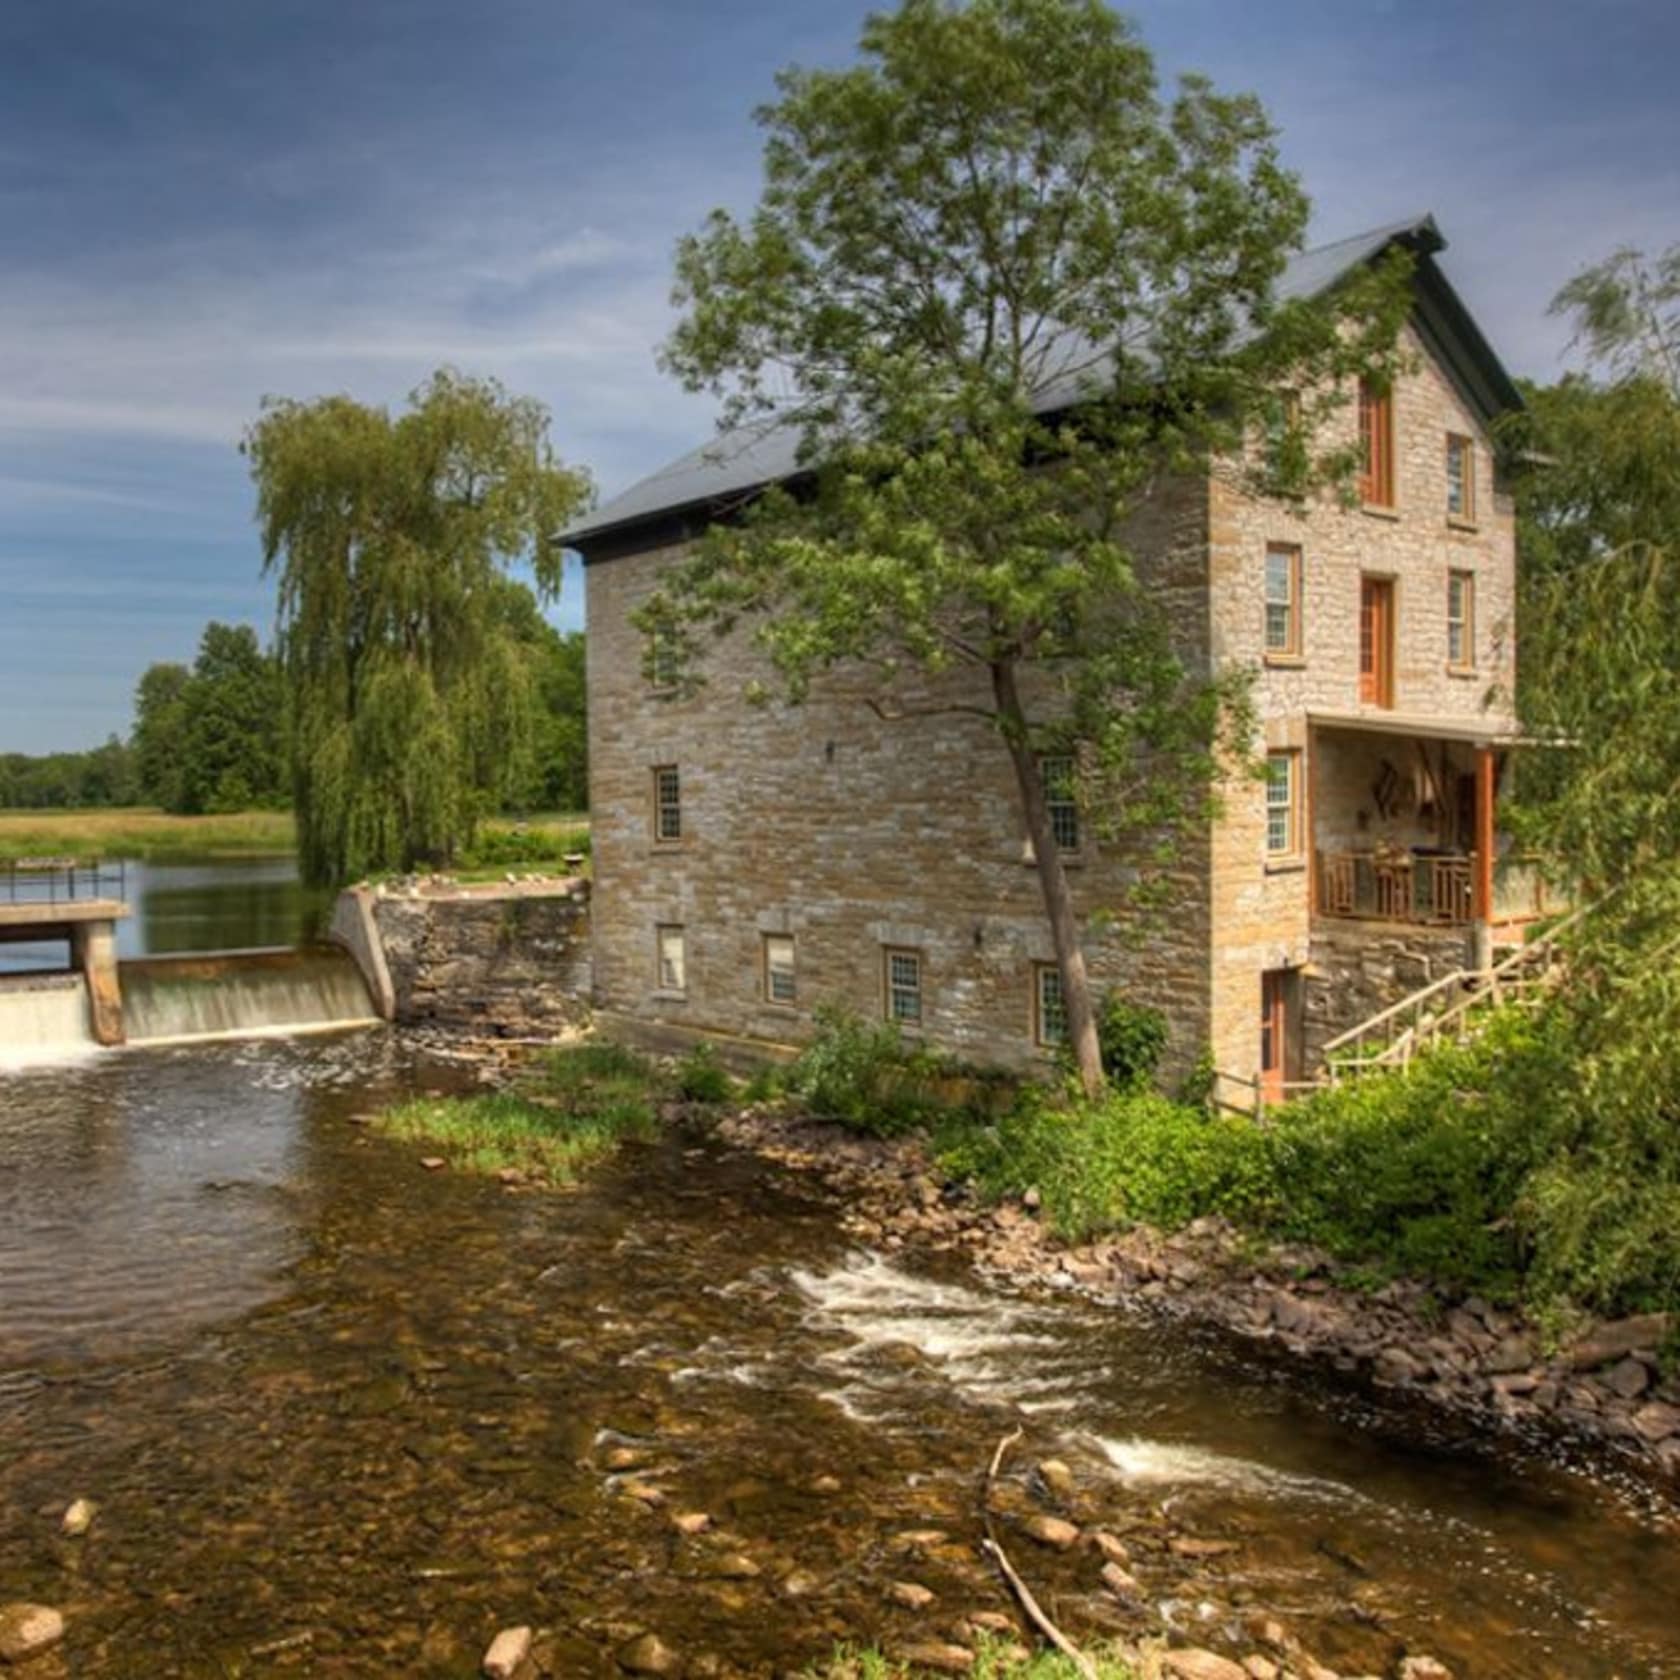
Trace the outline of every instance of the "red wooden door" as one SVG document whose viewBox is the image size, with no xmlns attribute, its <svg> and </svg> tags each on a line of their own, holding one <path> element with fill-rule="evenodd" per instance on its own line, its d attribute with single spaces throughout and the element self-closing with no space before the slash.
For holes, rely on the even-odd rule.
<svg viewBox="0 0 1680 1680">
<path fill-rule="evenodd" d="M 1261 978 L 1261 1045 L 1259 1079 L 1261 1101 L 1268 1105 L 1281 1102 L 1284 1098 L 1288 1037 L 1288 970 L 1264 971 Z"/>
<path fill-rule="evenodd" d="M 1360 638 L 1359 698 L 1362 703 L 1388 708 L 1393 706 L 1394 632 L 1394 585 L 1391 579 L 1362 577 L 1359 631 Z"/>
</svg>

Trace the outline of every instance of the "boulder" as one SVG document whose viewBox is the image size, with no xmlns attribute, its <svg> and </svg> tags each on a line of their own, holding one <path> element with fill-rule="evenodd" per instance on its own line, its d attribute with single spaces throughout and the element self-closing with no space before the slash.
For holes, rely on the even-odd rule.
<svg viewBox="0 0 1680 1680">
<path fill-rule="evenodd" d="M 1397 1673 L 1397 1680 L 1453 1680 L 1450 1671 L 1435 1658 L 1425 1655 L 1405 1657 L 1400 1664 Z"/>
<path fill-rule="evenodd" d="M 1031 1538 L 1043 1545 L 1059 1550 L 1071 1548 L 1079 1539 L 1080 1531 L 1075 1524 L 1053 1516 L 1040 1513 L 1028 1517 L 1023 1525 L 1024 1532 Z"/>
<path fill-rule="evenodd" d="M 1630 1355 L 1620 1361 L 1600 1378 L 1610 1390 L 1624 1400 L 1635 1400 L 1650 1386 L 1651 1376 L 1650 1369 L 1641 1360 Z"/>
<path fill-rule="evenodd" d="M 497 1633 L 482 1659 L 481 1671 L 486 1680 L 511 1680 L 529 1655 L 532 1642 L 532 1628 L 523 1625 L 504 1629 Z"/>
<path fill-rule="evenodd" d="M 1037 1465 L 1037 1474 L 1047 1491 L 1056 1499 L 1065 1502 L 1071 1500 L 1075 1491 L 1075 1482 L 1072 1472 L 1065 1462 L 1055 1459 L 1045 1459 Z"/>
<path fill-rule="evenodd" d="M 896 1654 L 900 1660 L 912 1669 L 922 1668 L 936 1672 L 961 1674 L 969 1672 L 974 1662 L 974 1652 L 964 1646 L 936 1641 L 931 1641 L 901 1647 Z"/>
<path fill-rule="evenodd" d="M 1251 1680 L 1245 1669 L 1235 1662 L 1204 1649 L 1191 1648 L 1166 1651 L 1161 1660 L 1162 1673 L 1177 1680 Z"/>
<path fill-rule="evenodd" d="M 75 1538 L 86 1534 L 94 1521 L 98 1508 L 95 1502 L 85 1498 L 77 1498 L 66 1508 L 61 1520 L 61 1532 L 67 1537 Z"/>
<path fill-rule="evenodd" d="M 0 1608 L 0 1662 L 16 1664 L 28 1661 L 56 1645 L 65 1633 L 64 1616 L 56 1609 L 26 1602 L 14 1602 Z"/>
<path fill-rule="evenodd" d="M 680 1672 L 681 1659 L 651 1631 L 637 1636 L 619 1649 L 616 1661 L 630 1674 L 657 1676 L 670 1676 Z"/>
<path fill-rule="evenodd" d="M 1568 1352 L 1569 1363 L 1577 1371 L 1589 1370 L 1640 1350 L 1655 1350 L 1665 1342 L 1674 1327 L 1673 1315 L 1666 1313 L 1651 1313 L 1597 1325 L 1575 1344 Z"/>
<path fill-rule="evenodd" d="M 1632 1427 L 1644 1441 L 1655 1444 L 1680 1433 L 1680 1408 L 1658 1401 L 1653 1401 L 1640 1408 L 1632 1417 Z"/>
<path fill-rule="evenodd" d="M 922 1610 L 932 1603 L 935 1595 L 925 1586 L 918 1583 L 906 1581 L 895 1581 L 889 1585 L 887 1596 L 893 1602 L 910 1610 Z"/>
<path fill-rule="evenodd" d="M 1133 1607 L 1140 1606 L 1146 1602 L 1146 1595 L 1142 1584 L 1122 1566 L 1115 1562 L 1107 1562 L 1101 1569 L 1101 1578 L 1108 1589 L 1120 1602 Z"/>
</svg>

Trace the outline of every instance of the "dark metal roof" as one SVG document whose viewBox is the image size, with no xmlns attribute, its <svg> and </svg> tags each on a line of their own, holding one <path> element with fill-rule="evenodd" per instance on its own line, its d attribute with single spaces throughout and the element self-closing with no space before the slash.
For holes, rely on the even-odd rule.
<svg viewBox="0 0 1680 1680">
<path fill-rule="evenodd" d="M 724 431 L 633 485 L 560 533 L 561 542 L 586 551 L 609 547 L 615 553 L 636 546 L 629 538 L 640 527 L 667 528 L 688 521 L 702 524 L 740 503 L 760 488 L 798 474 L 801 428 L 773 415 Z M 1316 296 L 1396 243 L 1408 244 L 1418 256 L 1419 324 L 1465 394 L 1487 420 L 1521 403 L 1515 386 L 1432 258 L 1447 244 L 1431 215 L 1423 214 L 1305 251 L 1292 258 L 1278 281 L 1277 292 L 1284 299 Z M 1049 382 L 1034 400 L 1039 412 L 1052 412 L 1076 402 L 1087 373 Z"/>
</svg>

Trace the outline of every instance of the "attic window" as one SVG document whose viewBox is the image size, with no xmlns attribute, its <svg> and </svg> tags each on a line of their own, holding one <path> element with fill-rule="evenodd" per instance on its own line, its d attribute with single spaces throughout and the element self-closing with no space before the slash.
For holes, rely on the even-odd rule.
<svg viewBox="0 0 1680 1680">
<path fill-rule="evenodd" d="M 1361 460 L 1360 495 L 1364 505 L 1391 509 L 1395 504 L 1395 441 L 1392 391 L 1379 391 L 1370 380 L 1361 380 L 1359 394 L 1359 413 Z"/>
</svg>

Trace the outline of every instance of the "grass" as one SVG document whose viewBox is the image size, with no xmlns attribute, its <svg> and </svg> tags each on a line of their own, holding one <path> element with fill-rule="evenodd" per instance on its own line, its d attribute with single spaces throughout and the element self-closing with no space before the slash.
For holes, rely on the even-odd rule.
<svg viewBox="0 0 1680 1680">
<path fill-rule="evenodd" d="M 195 817 L 170 815 L 155 808 L 78 809 L 74 810 L 11 810 L 0 812 L 0 861 L 37 856 L 75 856 L 79 858 L 159 858 L 175 854 L 254 855 L 290 852 L 294 845 L 294 826 L 290 811 L 261 810 Z"/>
<path fill-rule="evenodd" d="M 373 1129 L 396 1140 L 431 1147 L 456 1169 L 490 1176 L 513 1168 L 535 1182 L 555 1186 L 573 1183 L 584 1169 L 615 1152 L 625 1141 L 652 1138 L 657 1126 L 655 1105 L 662 1086 L 655 1066 L 634 1052 L 601 1042 L 553 1050 L 535 1072 L 515 1091 L 457 1097 L 420 1096 L 390 1107 L 375 1118 Z"/>
<path fill-rule="evenodd" d="M 972 1680 L 1079 1680 L 1079 1671 L 1069 1659 L 1055 1652 L 1042 1652 L 1023 1658 L 1010 1655 L 1010 1648 L 984 1638 L 976 1648 L 975 1664 L 970 1671 Z M 802 1680 L 910 1680 L 926 1671 L 889 1658 L 876 1649 L 840 1646 L 826 1662 L 806 1670 Z M 1099 1648 L 1088 1651 L 1100 1680 L 1135 1680 L 1136 1670 L 1117 1654 Z"/>
</svg>

